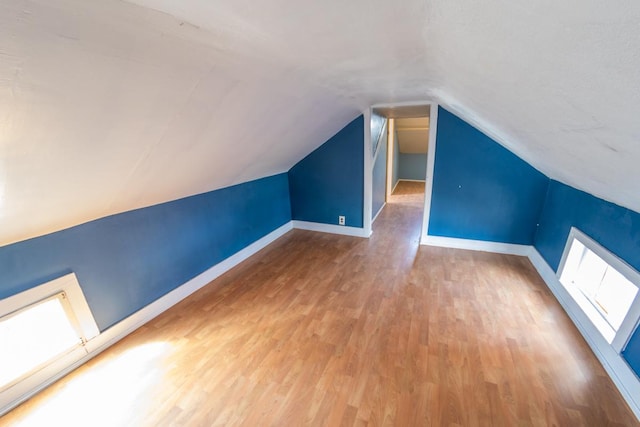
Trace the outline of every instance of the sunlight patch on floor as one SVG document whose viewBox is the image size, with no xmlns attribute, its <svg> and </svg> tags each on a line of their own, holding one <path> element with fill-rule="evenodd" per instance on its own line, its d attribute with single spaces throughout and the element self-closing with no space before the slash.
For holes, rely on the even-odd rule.
<svg viewBox="0 0 640 427">
<path fill-rule="evenodd" d="M 160 385 L 165 375 L 163 362 L 172 351 L 172 346 L 164 342 L 154 342 L 135 347 L 112 359 L 104 361 L 71 380 L 56 394 L 42 403 L 20 422 L 18 426 L 42 426 L 53 425 L 76 426 L 113 426 L 128 425 L 133 412 L 142 416 L 152 410 L 152 393 L 155 387 Z"/>
</svg>

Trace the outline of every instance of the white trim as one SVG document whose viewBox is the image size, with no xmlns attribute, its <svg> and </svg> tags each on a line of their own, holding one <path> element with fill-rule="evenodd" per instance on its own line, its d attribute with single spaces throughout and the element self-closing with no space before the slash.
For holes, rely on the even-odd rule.
<svg viewBox="0 0 640 427">
<path fill-rule="evenodd" d="M 570 250 L 574 240 L 579 242 L 627 279 L 638 288 L 640 288 L 640 275 L 635 269 L 590 237 L 575 227 L 571 227 L 556 275 L 559 281 L 565 286 L 563 282 L 562 277 Z M 615 339 L 610 343 L 617 352 L 621 352 L 626 345 L 638 324 L 640 317 L 640 292 L 637 293 L 618 331 L 614 331 Z M 568 293 L 572 295 L 572 298 L 581 298 L 587 299 L 581 293 L 573 294 L 571 289 L 567 289 Z"/>
<path fill-rule="evenodd" d="M 556 274 L 537 251 L 534 246 L 499 243 L 434 236 L 422 236 L 421 244 L 454 248 L 485 251 L 523 256 L 527 256 L 530 261 L 540 276 L 584 338 L 607 373 L 631 409 L 638 420 L 640 420 L 640 380 L 618 352 L 609 344 L 580 308 L 560 282 Z"/>
<path fill-rule="evenodd" d="M 293 220 L 293 228 L 298 229 L 328 233 L 359 237 L 367 238 L 371 236 L 371 231 L 368 231 L 363 228 L 352 227 L 348 226 L 343 226 L 332 224 Z"/>
<path fill-rule="evenodd" d="M 371 234 L 373 201 L 372 191 L 373 193 L 373 156 L 371 150 L 371 108 L 368 108 L 363 112 L 364 120 L 364 172 L 363 182 L 364 186 L 363 209 L 363 228 L 367 238 Z"/>
<path fill-rule="evenodd" d="M 80 335 L 85 342 L 95 338 L 100 333 L 87 303 L 75 273 L 71 273 L 14 295 L 0 300 L 0 317 L 7 315 L 42 300 L 63 292 L 66 296 L 73 316 L 78 326 Z M 86 346 L 78 345 L 65 354 L 57 357 L 43 367 L 30 374 L 6 389 L 0 392 L 0 416 L 33 394 L 31 390 L 39 387 L 42 383 L 51 384 L 51 377 L 59 378 L 57 374 L 64 371 L 87 355 L 88 350 Z"/>
<path fill-rule="evenodd" d="M 530 247 L 529 259 L 567 314 L 583 336 L 635 415 L 640 421 L 640 381 L 632 370 L 622 357 L 604 338 L 560 282 L 556 274 L 534 247 Z"/>
<path fill-rule="evenodd" d="M 550 289 L 553 291 L 552 286 L 555 286 L 555 282 L 557 282 L 556 274 L 546 262 L 534 246 L 529 246 L 529 252 L 527 256 L 534 267 L 540 276 Z M 559 300 L 558 296 L 555 297 Z"/>
<path fill-rule="evenodd" d="M 397 180 L 391 191 L 390 195 L 394 195 L 393 194 L 395 191 L 400 181 L 399 179 L 398 182 Z"/>
<path fill-rule="evenodd" d="M 638 419 L 640 421 L 640 381 L 633 371 L 615 348 L 607 343 L 602 334 L 598 331 L 559 281 L 555 272 L 551 269 L 533 246 L 513 245 L 490 242 L 466 241 L 462 239 L 443 238 L 429 235 L 428 230 L 432 197 L 436 147 L 437 143 L 438 104 L 430 104 L 430 124 L 427 163 L 427 172 L 425 188 L 425 203 L 421 236 L 421 244 L 434 245 L 521 255 L 526 255 L 530 260 L 540 275 L 585 339 Z M 616 346 L 620 348 L 620 343 L 616 342 Z M 501 138 L 493 138 L 499 141 Z"/>
<path fill-rule="evenodd" d="M 405 179 L 401 178 L 397 180 L 399 181 L 412 182 L 417 182 L 424 183 L 427 181 L 425 180 L 408 179 Z"/>
<path fill-rule="evenodd" d="M 418 100 L 416 101 L 397 102 L 385 103 L 377 103 L 371 106 L 372 109 L 379 108 L 394 108 L 403 107 L 426 106 L 431 104 L 434 102 L 431 100 Z"/>
<path fill-rule="evenodd" d="M 398 183 L 393 184 L 393 168 L 395 148 L 396 141 L 395 140 L 395 119 L 389 118 L 387 120 L 389 123 L 387 147 L 387 159 L 386 180 L 387 184 L 385 189 L 386 193 L 385 196 L 385 200 L 388 200 Z"/>
<path fill-rule="evenodd" d="M 438 112 L 439 107 L 437 103 L 430 103 L 429 127 L 429 136 L 427 154 L 427 161 L 425 191 L 423 215 L 423 218 L 421 230 L 422 241 L 425 241 L 428 236 L 428 231 L 432 198 L 436 148 L 437 140 Z"/>
<path fill-rule="evenodd" d="M 53 383 L 94 356 L 87 352 L 85 347 L 79 346 L 70 352 L 54 361 L 36 374 L 30 376 L 21 381 L 0 394 L 0 417 L 18 405 Z"/>
<path fill-rule="evenodd" d="M 393 195 L 398 185 L 401 181 L 410 182 L 414 182 L 425 183 L 426 186 L 426 181 L 424 180 L 418 180 L 402 179 L 398 179 L 396 183 L 391 191 L 390 195 Z M 425 189 L 426 191 L 426 188 Z"/>
<path fill-rule="evenodd" d="M 2 400 L 0 404 L 0 416 L 7 412 L 94 357 L 132 332 L 159 315 L 220 276 L 285 234 L 293 228 L 293 223 L 289 222 L 275 230 L 195 277 L 96 336 L 85 344 L 84 348 L 79 349 L 82 353 L 71 353 L 61 361 L 58 371 L 44 381 L 29 384 L 29 388 L 25 390 L 17 397 L 9 401 Z"/>
<path fill-rule="evenodd" d="M 380 152 L 380 145 L 379 140 L 378 142 L 375 153 L 374 152 L 372 163 L 372 168 L 374 167 Z M 387 132 L 387 124 L 389 120 L 390 119 L 385 118 L 385 120 L 383 124 L 383 127 L 381 131 L 379 139 L 382 139 L 384 132 Z"/>
<path fill-rule="evenodd" d="M 381 140 L 385 132 L 387 133 L 387 147 L 384 148 L 387 152 L 387 159 L 385 159 L 385 182 L 387 179 L 386 175 L 387 173 L 386 167 L 387 169 L 388 151 L 388 125 L 389 119 L 385 118 L 382 129 L 380 135 Z M 386 186 L 386 181 L 385 184 L 385 200 L 380 208 L 371 220 L 371 226 L 373 224 L 380 213 L 386 204 L 387 195 L 386 194 L 387 189 Z M 375 153 L 373 157 L 372 166 L 372 175 L 378 157 L 381 150 L 380 143 L 378 142 L 377 148 Z M 372 193 L 373 191 L 373 178 L 372 180 Z M 372 210 L 373 208 L 373 195 L 372 197 Z"/>
<path fill-rule="evenodd" d="M 599 243 L 577 228 L 575 227 L 571 227 L 558 269 L 557 277 L 560 278 L 562 270 L 566 261 L 571 243 L 573 239 L 576 239 L 597 255 L 632 282 L 636 285 L 640 278 L 639 273 L 632 267 L 617 256 L 605 248 Z"/>
<path fill-rule="evenodd" d="M 68 301 L 78 322 L 82 336 L 85 340 L 89 340 L 98 335 L 99 331 L 92 314 L 87 304 L 85 297 L 74 273 L 71 273 L 37 286 L 1 300 L 0 301 L 0 318 L 16 310 L 59 293 L 63 292 L 67 295 Z"/>
<path fill-rule="evenodd" d="M 384 201 L 382 205 L 375 215 L 372 220 L 372 224 L 373 224 L 382 211 L 386 204 Z"/>
<path fill-rule="evenodd" d="M 294 228 L 366 237 L 364 229 L 300 221 L 293 220 L 287 223 L 216 265 L 101 333 L 86 343 L 87 355 L 82 349 L 78 349 L 83 355 L 72 353 L 60 360 L 61 369 L 45 381 L 33 385 L 18 398 L 9 402 L 2 402 L 0 409 L 0 416 L 94 357 L 132 332 L 262 249 Z M 433 236 L 423 236 L 421 243 L 436 246 L 486 251 L 527 256 L 538 273 L 581 333 L 636 416 L 640 421 L 640 381 L 619 354 L 609 345 L 577 306 L 558 279 L 555 273 L 533 246 L 488 242 Z M 598 339 L 607 345 L 602 346 Z"/>
<path fill-rule="evenodd" d="M 471 250 L 514 255 L 525 256 L 529 254 L 531 246 L 525 245 L 476 240 L 465 239 L 446 237 L 428 235 L 421 238 L 420 244 L 425 245 L 461 249 Z"/>
<path fill-rule="evenodd" d="M 88 342 L 87 346 L 90 352 L 103 350 L 173 306 L 234 267 L 270 244 L 285 234 L 293 228 L 292 220 L 217 264 L 145 307 L 103 332 L 95 339 Z"/>
<path fill-rule="evenodd" d="M 430 214 L 432 191 L 432 185 L 433 171 L 435 163 L 435 151 L 437 134 L 438 104 L 432 100 L 423 100 L 419 101 L 396 102 L 390 103 L 378 103 L 371 106 L 369 112 L 376 108 L 392 108 L 418 106 L 429 106 L 429 133 L 427 157 L 427 165 L 425 191 L 425 203 L 423 211 L 423 218 L 421 230 L 421 237 L 424 239 L 428 234 L 428 226 Z M 391 145 L 388 150 L 390 154 L 389 159 L 393 157 Z M 388 188 L 391 186 L 391 178 L 388 178 Z M 390 126 L 390 130 L 395 130 L 395 126 Z M 388 166 L 387 172 L 390 176 L 390 170 Z M 389 142 L 393 139 L 389 134 Z M 393 189 L 387 196 L 387 197 L 393 193 Z M 365 194 L 366 192 L 366 183 L 365 185 Z"/>
</svg>

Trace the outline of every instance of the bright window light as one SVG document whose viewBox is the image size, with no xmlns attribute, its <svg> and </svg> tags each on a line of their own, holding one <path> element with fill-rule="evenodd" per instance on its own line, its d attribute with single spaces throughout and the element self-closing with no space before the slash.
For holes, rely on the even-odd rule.
<svg viewBox="0 0 640 427">
<path fill-rule="evenodd" d="M 638 298 L 638 273 L 600 245 L 576 229 L 572 229 L 559 270 L 560 280 L 569 293 L 610 345 L 617 340 L 620 348 L 626 341 L 628 336 L 618 337 L 618 333 L 625 322 L 627 323 L 626 332 L 637 323 L 637 315 L 633 314 L 629 317 L 630 310 Z"/>
<path fill-rule="evenodd" d="M 171 379 L 173 346 L 167 342 L 149 342 L 130 348 L 108 358 L 104 358 L 94 364 L 91 369 L 79 375 L 72 375 L 64 380 L 64 386 L 59 388 L 54 394 L 49 394 L 30 411 L 26 411 L 23 418 L 18 419 L 17 426 L 53 426 L 52 420 L 64 420 L 64 426 L 122 426 L 149 425 L 155 413 L 158 402 L 155 394 L 164 380 Z M 105 402 L 108 402 L 109 410 L 105 412 Z"/>
<path fill-rule="evenodd" d="M 25 376 L 37 370 L 52 360 L 83 343 L 79 333 L 70 320 L 68 305 L 65 294 L 61 293 L 0 318 L 0 342 L 2 346 L 0 353 L 0 390 L 10 386 Z"/>
<path fill-rule="evenodd" d="M 617 331 L 621 325 L 632 303 L 638 292 L 638 288 L 612 267 L 608 267 L 598 290 L 594 295 L 594 300 L 611 326 Z"/>
<path fill-rule="evenodd" d="M 0 300 L 0 416 L 19 404 L 40 388 L 80 361 L 88 354 L 92 341 L 100 332 L 75 274 L 70 273 Z"/>
</svg>

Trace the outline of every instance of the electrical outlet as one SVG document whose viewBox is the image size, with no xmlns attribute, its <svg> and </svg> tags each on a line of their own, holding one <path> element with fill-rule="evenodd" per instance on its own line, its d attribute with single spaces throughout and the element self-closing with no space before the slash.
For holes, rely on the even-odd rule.
<svg viewBox="0 0 640 427">
<path fill-rule="evenodd" d="M 343 225 L 344 227 L 345 223 L 345 216 L 341 216 L 343 215 L 339 216 L 339 225 Z"/>
</svg>

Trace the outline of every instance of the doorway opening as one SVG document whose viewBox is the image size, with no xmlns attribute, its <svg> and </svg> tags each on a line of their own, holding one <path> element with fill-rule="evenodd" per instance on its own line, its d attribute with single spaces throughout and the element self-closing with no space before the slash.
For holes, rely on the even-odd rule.
<svg viewBox="0 0 640 427">
<path fill-rule="evenodd" d="M 372 200 L 371 219 L 373 224 L 387 207 L 396 206 L 421 210 L 415 227 L 418 241 L 421 233 L 425 202 L 425 190 L 427 177 L 428 151 L 430 134 L 431 104 L 421 105 L 372 107 L 371 114 L 372 179 Z"/>
</svg>

